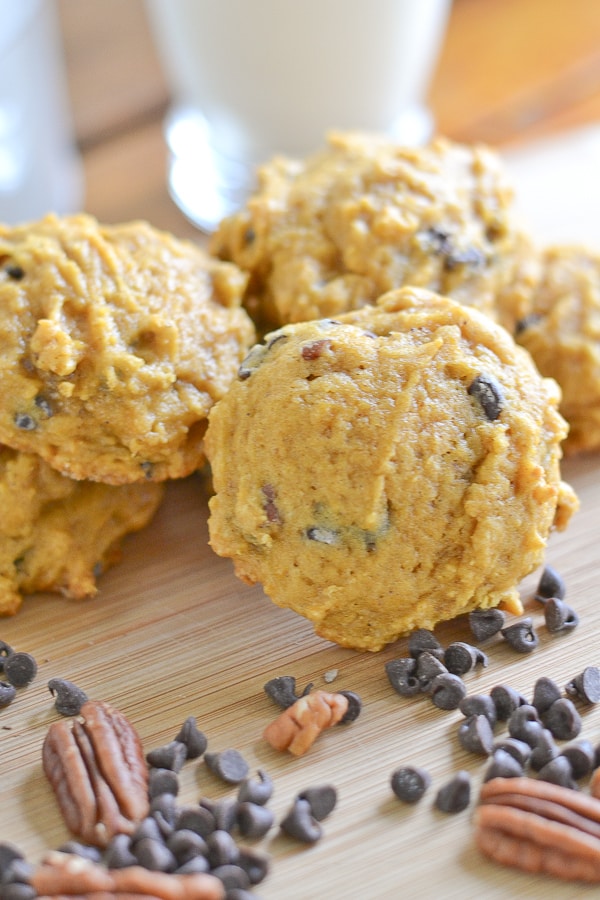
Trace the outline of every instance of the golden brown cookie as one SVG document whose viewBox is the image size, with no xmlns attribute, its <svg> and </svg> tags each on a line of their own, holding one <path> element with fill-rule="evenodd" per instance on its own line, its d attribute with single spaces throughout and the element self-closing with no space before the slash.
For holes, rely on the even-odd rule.
<svg viewBox="0 0 600 900">
<path fill-rule="evenodd" d="M 374 302 L 381 293 L 407 284 L 425 287 L 495 315 L 495 297 L 511 280 L 523 238 L 513 215 L 512 192 L 498 155 L 483 146 L 464 146 L 439 138 L 419 149 L 404 148 L 382 138 L 346 133 L 331 134 L 326 149 L 302 161 L 277 157 L 260 169 L 258 188 L 242 210 L 223 221 L 212 239 L 211 251 L 225 260 L 232 260 L 250 274 L 245 303 L 256 322 L 276 325 L 338 315 Z"/>
<path fill-rule="evenodd" d="M 600 449 L 600 254 L 575 246 L 549 247 L 541 256 L 541 274 L 539 280 L 531 290 L 525 312 L 516 328 L 516 340 L 529 351 L 541 373 L 555 378 L 560 385 L 562 393 L 560 411 L 569 423 L 569 432 L 565 445 L 565 453 Z"/>
<path fill-rule="evenodd" d="M 163 496 L 164 488 L 162 484 L 148 482 L 119 486 L 72 480 L 52 469 L 36 455 L 16 451 L 0 445 L 0 615 L 14 614 L 21 604 L 22 595 L 41 591 L 60 592 L 69 598 L 80 599 L 96 593 L 96 577 L 120 558 L 119 544 L 125 535 L 143 528 L 152 518 Z"/>
<path fill-rule="evenodd" d="M 205 448 L 213 470 L 215 495 L 210 502 L 210 542 L 216 553 L 232 558 L 238 577 L 249 583 L 260 582 L 274 602 L 310 618 L 321 636 L 349 647 L 374 651 L 417 627 L 429 627 L 475 608 L 504 604 L 515 612 L 521 610 L 517 587 L 521 579 L 541 563 L 550 529 L 565 527 L 577 503 L 574 493 L 561 479 L 559 463 L 566 424 L 557 411 L 559 392 L 554 380 L 541 378 L 527 353 L 517 346 L 507 332 L 483 314 L 421 289 L 407 288 L 382 296 L 376 305 L 341 317 L 284 326 L 250 352 L 228 394 L 211 410 Z"/>
<path fill-rule="evenodd" d="M 203 463 L 203 438 L 208 410 L 226 390 L 255 335 L 253 326 L 240 304 L 246 277 L 234 266 L 213 260 L 203 251 L 140 222 L 111 227 L 99 225 L 92 217 L 81 215 L 62 218 L 52 216 L 17 228 L 0 227 L 0 380 L 4 388 L 0 410 L 0 441 L 21 451 L 37 453 L 53 467 L 71 477 L 115 484 L 185 476 Z"/>
</svg>

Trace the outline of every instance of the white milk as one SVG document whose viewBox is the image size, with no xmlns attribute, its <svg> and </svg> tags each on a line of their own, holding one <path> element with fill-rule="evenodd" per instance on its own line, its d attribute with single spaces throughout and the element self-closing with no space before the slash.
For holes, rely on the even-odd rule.
<svg viewBox="0 0 600 900">
<path fill-rule="evenodd" d="M 433 126 L 423 101 L 445 28 L 450 0 L 147 0 L 154 31 L 172 89 L 174 105 L 166 127 L 171 156 L 170 186 L 175 199 L 190 217 L 206 227 L 242 200 L 255 166 L 277 152 L 302 156 L 322 146 L 325 132 L 333 128 L 386 132 L 406 143 L 419 143 L 428 138 Z"/>
<path fill-rule="evenodd" d="M 75 148 L 68 109 L 66 88 L 54 0 L 0 0 L 0 165 L 0 222 L 12 224 L 38 218 L 51 211 L 61 214 L 78 210 L 82 200 L 82 186 L 80 162 Z"/>
</svg>

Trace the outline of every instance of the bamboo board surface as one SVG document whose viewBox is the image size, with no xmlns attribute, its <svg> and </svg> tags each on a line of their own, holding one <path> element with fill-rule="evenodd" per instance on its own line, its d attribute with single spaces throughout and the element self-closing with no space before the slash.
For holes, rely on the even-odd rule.
<svg viewBox="0 0 600 900">
<path fill-rule="evenodd" d="M 208 547 L 207 516 L 208 483 L 200 475 L 169 485 L 166 500 L 150 527 L 126 541 L 122 562 L 101 579 L 98 598 L 77 605 L 49 595 L 27 598 L 19 615 L 0 623 L 0 638 L 17 649 L 32 652 L 39 664 L 38 676 L 0 716 L 0 839 L 13 841 L 35 859 L 68 837 L 41 769 L 40 748 L 47 726 L 57 717 L 46 684 L 52 676 L 73 679 L 95 699 L 107 700 L 122 710 L 138 728 L 146 751 L 172 739 L 187 716 L 195 714 L 213 752 L 233 746 L 242 752 L 253 770 L 264 768 L 276 782 L 271 805 L 279 821 L 301 789 L 328 781 L 338 788 L 339 805 L 323 824 L 325 838 L 310 849 L 281 836 L 275 827 L 258 846 L 272 854 L 271 873 L 256 893 L 266 900 L 305 900 L 316 897 L 381 899 L 399 896 L 485 898 L 592 896 L 594 889 L 528 876 L 492 865 L 480 856 L 473 843 L 472 812 L 485 763 L 461 750 L 455 735 L 462 714 L 437 710 L 425 696 L 407 700 L 394 694 L 383 671 L 386 660 L 407 654 L 404 640 L 377 654 L 360 654 L 334 646 L 314 636 L 311 625 L 290 612 L 274 607 L 258 587 L 250 588 L 235 579 L 230 562 L 216 557 Z M 589 664 L 600 664 L 600 607 L 597 597 L 600 574 L 600 454 L 566 461 L 564 475 L 580 494 L 581 508 L 566 533 L 551 536 L 546 560 L 565 576 L 569 600 L 581 616 L 581 626 L 566 637 L 546 634 L 541 608 L 529 599 L 540 572 L 531 574 L 522 587 L 527 609 L 539 626 L 540 648 L 522 657 L 494 638 L 487 646 L 489 666 L 465 677 L 470 692 L 488 692 L 495 683 L 508 682 L 529 696 L 536 678 L 544 673 L 563 685 Z M 277 711 L 262 689 L 268 678 L 293 674 L 300 685 L 357 691 L 364 701 L 358 721 L 326 732 L 302 760 L 272 750 L 260 736 Z M 432 788 L 417 807 L 404 807 L 390 792 L 389 776 L 402 763 L 418 763 L 432 772 Z M 447 816 L 433 809 L 433 796 L 442 784 L 463 767 L 473 774 L 475 797 L 468 811 Z M 595 232 L 594 211 L 580 166 L 578 179 L 583 193 L 573 204 L 557 190 L 557 205 L 551 215 L 568 229 L 569 216 L 573 217 L 573 237 Z M 181 802 L 235 794 L 198 762 L 189 762 L 182 771 Z M 524 186 L 537 177 L 549 150 L 543 148 L 510 161 Z M 600 708 L 583 708 L 583 736 L 600 743 Z M 441 642 L 472 638 L 465 620 L 457 620 L 436 630 Z M 541 238 L 554 236 L 545 212 L 535 224 Z M 572 145 L 559 163 L 566 178 L 574 155 Z M 535 220 L 535 197 L 526 196 L 526 212 Z M 555 185 L 560 179 L 553 150 L 550 167 Z M 337 679 L 328 687 L 323 676 L 338 669 Z"/>
</svg>

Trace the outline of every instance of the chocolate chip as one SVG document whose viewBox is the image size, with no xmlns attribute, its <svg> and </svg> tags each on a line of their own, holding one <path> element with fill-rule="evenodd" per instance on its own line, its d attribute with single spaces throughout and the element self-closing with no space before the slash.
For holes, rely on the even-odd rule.
<svg viewBox="0 0 600 900">
<path fill-rule="evenodd" d="M 424 651 L 419 654 L 416 661 L 416 673 L 419 683 L 421 691 L 429 693 L 432 689 L 433 682 L 437 676 L 448 672 L 446 666 L 435 655 L 428 651 Z"/>
<path fill-rule="evenodd" d="M 177 795 L 179 791 L 179 780 L 176 773 L 172 769 L 158 768 L 152 768 L 149 773 L 148 784 L 148 792 L 150 799 L 165 794 Z"/>
<path fill-rule="evenodd" d="M 175 871 L 178 874 L 202 874 L 210 871 L 210 865 L 206 857 L 201 854 L 197 854 L 179 865 Z M 229 893 L 227 896 L 227 900 L 229 900 Z"/>
<path fill-rule="evenodd" d="M 527 699 L 521 694 L 509 685 L 500 684 L 495 686 L 491 690 L 490 695 L 495 705 L 498 720 L 503 721 L 508 720 L 514 711 L 521 706 L 528 705 Z"/>
<path fill-rule="evenodd" d="M 438 810 L 449 813 L 457 813 L 467 808 L 470 802 L 471 792 L 471 779 L 469 774 L 466 770 L 461 770 L 448 782 L 439 789 L 435 799 L 435 805 Z"/>
<path fill-rule="evenodd" d="M 102 852 L 99 848 L 89 845 L 81 843 L 75 840 L 68 840 L 56 849 L 60 852 L 72 854 L 97 864 L 102 862 L 103 856 Z"/>
<path fill-rule="evenodd" d="M 111 839 L 105 852 L 104 859 L 105 864 L 108 868 L 117 869 L 126 868 L 133 865 L 138 865 L 138 860 L 134 855 L 131 848 L 131 841 L 129 835 L 119 833 Z"/>
<path fill-rule="evenodd" d="M 537 679 L 534 686 L 532 703 L 541 717 L 551 707 L 554 702 L 562 697 L 562 692 L 559 686 L 551 679 L 545 676 L 543 676 Z"/>
<path fill-rule="evenodd" d="M 4 664 L 7 658 L 15 652 L 12 647 L 3 641 L 0 641 L 0 672 L 4 671 Z"/>
<path fill-rule="evenodd" d="M 49 418 L 53 416 L 53 411 L 49 400 L 42 395 L 37 395 L 34 400 L 36 406 Z"/>
<path fill-rule="evenodd" d="M 492 759 L 485 771 L 483 777 L 483 781 L 489 781 L 497 777 L 504 778 L 521 777 L 524 773 L 524 767 L 512 754 L 501 748 L 499 748 L 493 751 Z"/>
<path fill-rule="evenodd" d="M 168 837 L 174 830 L 179 814 L 175 795 L 171 793 L 164 793 L 151 798 L 150 803 L 150 812 L 156 821 L 164 837 Z"/>
<path fill-rule="evenodd" d="M 532 748 L 525 742 L 513 737 L 508 737 L 495 743 L 493 749 L 493 753 L 500 750 L 509 754 L 518 762 L 520 766 L 524 769 L 530 759 Z"/>
<path fill-rule="evenodd" d="M 416 673 L 417 669 L 417 660 L 411 657 L 389 660 L 385 665 L 385 670 L 389 681 L 393 689 L 402 696 L 413 696 L 421 692 L 421 686 Z"/>
<path fill-rule="evenodd" d="M 38 425 L 37 421 L 29 414 L 19 412 L 21 413 L 15 413 L 14 420 L 15 425 L 18 429 L 26 431 L 32 431 L 37 429 Z"/>
<path fill-rule="evenodd" d="M 279 510 L 275 502 L 277 495 L 275 487 L 270 484 L 266 484 L 261 488 L 265 501 L 263 507 L 268 521 L 273 524 L 282 524 L 282 519 Z"/>
<path fill-rule="evenodd" d="M 5 881 L 5 873 L 10 865 L 16 860 L 23 860 L 25 855 L 15 846 L 7 842 L 0 842 L 0 883 Z"/>
<path fill-rule="evenodd" d="M 553 758 L 540 769 L 537 776 L 544 781 L 559 785 L 566 788 L 575 789 L 576 784 L 573 778 L 570 762 L 566 757 L 560 755 Z"/>
<path fill-rule="evenodd" d="M 312 526 L 306 529 L 306 537 L 311 541 L 332 546 L 336 545 L 339 541 L 340 537 L 338 532 L 333 529 L 317 526 Z"/>
<path fill-rule="evenodd" d="M 567 758 L 571 766 L 572 775 L 575 780 L 588 776 L 595 766 L 595 748 L 588 739 L 583 739 L 574 743 L 568 745 L 561 750 L 560 755 Z"/>
<path fill-rule="evenodd" d="M 571 631 L 579 625 L 579 617 L 573 608 L 558 598 L 550 598 L 544 602 L 544 618 L 546 627 L 549 633 L 554 634 Z"/>
<path fill-rule="evenodd" d="M 391 788 L 397 798 L 407 803 L 416 803 L 422 798 L 429 787 L 431 783 L 431 775 L 424 769 L 417 766 L 403 766 L 393 770 L 390 780 Z"/>
<path fill-rule="evenodd" d="M 285 709 L 292 705 L 300 698 L 307 695 L 313 687 L 312 683 L 308 683 L 300 695 L 296 691 L 296 680 L 294 676 L 279 676 L 269 680 L 264 686 L 264 690 L 271 699 L 280 707 Z"/>
<path fill-rule="evenodd" d="M 198 729 L 196 718 L 191 716 L 186 719 L 174 740 L 183 744 L 186 749 L 186 759 L 195 759 L 200 757 L 205 752 L 208 742 L 205 734 Z"/>
<path fill-rule="evenodd" d="M 552 734 L 548 729 L 541 727 L 537 731 L 529 760 L 530 767 L 536 771 L 539 771 L 558 755 L 559 751 Z"/>
<path fill-rule="evenodd" d="M 83 705 L 88 699 L 87 694 L 73 682 L 60 678 L 54 678 L 49 680 L 48 685 L 48 689 L 55 698 L 54 707 L 60 715 L 67 716 L 75 716 L 79 714 Z"/>
<path fill-rule="evenodd" d="M 555 569 L 550 566 L 545 566 L 539 581 L 535 594 L 535 599 L 542 602 L 552 598 L 563 600 L 566 593 L 566 588 L 565 583 L 562 577 Z"/>
<path fill-rule="evenodd" d="M 33 900 L 38 897 L 37 891 L 35 889 L 30 883 L 14 881 L 4 885 L 2 888 L 2 896 L 3 900 Z"/>
<path fill-rule="evenodd" d="M 416 629 L 409 635 L 408 642 L 409 655 L 414 658 L 418 658 L 421 653 L 428 652 L 443 662 L 444 650 L 441 644 L 432 632 L 426 629 Z"/>
<path fill-rule="evenodd" d="M 238 378 L 241 380 L 247 380 L 262 363 L 269 349 L 262 344 L 255 344 L 248 352 L 245 358 L 240 365 L 238 369 Z"/>
<path fill-rule="evenodd" d="M 495 704 L 491 696 L 484 694 L 473 694 L 465 697 L 459 704 L 459 708 L 465 717 L 484 715 L 493 730 L 497 721 L 497 712 Z"/>
<path fill-rule="evenodd" d="M 458 736 L 461 746 L 468 752 L 488 756 L 492 753 L 494 740 L 493 737 L 493 731 L 488 719 L 483 715 L 472 715 L 459 725 Z"/>
<path fill-rule="evenodd" d="M 273 791 L 273 784 L 272 780 L 264 770 L 258 770 L 257 774 L 258 778 L 246 778 L 242 783 L 238 791 L 237 798 L 239 802 L 249 802 L 254 804 L 263 805 L 271 798 Z"/>
<path fill-rule="evenodd" d="M 485 641 L 497 634 L 504 626 L 506 620 L 506 616 L 504 612 L 496 608 L 480 609 L 470 612 L 468 619 L 470 629 L 476 640 L 481 641 Z"/>
<path fill-rule="evenodd" d="M 172 872 L 177 866 L 177 862 L 174 855 L 162 841 L 147 837 L 143 837 L 132 845 L 133 853 L 139 865 L 148 870 L 160 872 Z"/>
<path fill-rule="evenodd" d="M 11 654 L 5 659 L 3 667 L 4 673 L 9 683 L 16 687 L 24 687 L 30 684 L 34 679 L 37 673 L 38 669 L 36 661 L 32 655 L 28 653 L 19 651 Z"/>
<path fill-rule="evenodd" d="M 226 892 L 226 897 L 230 898 L 230 892 L 234 890 L 245 890 L 250 887 L 250 881 L 246 872 L 239 866 L 233 863 L 219 865 L 211 869 L 211 875 L 212 875 L 221 881 Z"/>
<path fill-rule="evenodd" d="M 25 272 L 23 268 L 16 264 L 7 264 L 4 269 L 8 277 L 14 280 L 21 280 L 25 277 Z"/>
<path fill-rule="evenodd" d="M 448 710 L 457 709 L 461 701 L 466 695 L 466 686 L 460 677 L 449 673 L 442 673 L 433 680 L 431 687 L 431 698 L 435 706 L 441 709 Z"/>
<path fill-rule="evenodd" d="M 151 816 L 147 816 L 136 825 L 136 827 L 131 836 L 131 840 L 132 846 L 143 839 L 148 839 L 156 841 L 162 841 L 162 835 L 159 827 L 155 819 Z"/>
<path fill-rule="evenodd" d="M 245 229 L 243 237 L 244 243 L 249 244 L 253 243 L 256 238 L 256 234 L 255 229 L 249 226 Z"/>
<path fill-rule="evenodd" d="M 362 701 L 359 695 L 352 691 L 343 690 L 336 693 L 345 696 L 348 701 L 348 707 L 346 712 L 340 720 L 338 724 L 348 724 L 355 721 L 359 716 L 362 710 Z"/>
<path fill-rule="evenodd" d="M 549 729 L 554 737 L 558 740 L 572 740 L 580 734 L 582 726 L 582 722 L 581 718 L 571 699 L 566 698 L 559 698 L 542 714 L 542 721 L 545 727 Z"/>
<path fill-rule="evenodd" d="M 334 786 L 327 784 L 308 788 L 298 794 L 298 798 L 309 802 L 311 815 L 318 821 L 322 821 L 332 812 L 336 805 L 337 801 L 337 792 Z"/>
<path fill-rule="evenodd" d="M 476 399 L 488 420 L 493 421 L 498 418 L 502 410 L 504 403 L 504 395 L 501 387 L 498 382 L 493 376 L 486 374 L 482 374 L 475 377 L 467 389 L 469 395 Z"/>
<path fill-rule="evenodd" d="M 169 769 L 175 772 L 180 771 L 187 757 L 187 749 L 185 744 L 177 739 L 150 751 L 146 755 L 146 760 L 149 765 L 156 768 L 160 768 Z"/>
<path fill-rule="evenodd" d="M 235 826 L 238 808 L 239 804 L 237 798 L 224 797 L 218 800 L 212 800 L 204 796 L 200 801 L 200 805 L 209 810 L 213 816 L 215 825 L 215 829 L 227 831 L 231 832 Z"/>
<path fill-rule="evenodd" d="M 249 767 L 242 755 L 236 749 L 227 749 L 218 753 L 205 753 L 204 758 L 206 765 L 210 770 L 224 781 L 230 784 L 237 784 L 243 781 L 248 776 Z"/>
<path fill-rule="evenodd" d="M 255 885 L 261 883 L 268 874 L 270 860 L 268 854 L 259 851 L 253 848 L 245 847 L 240 847 L 238 860 L 238 864 L 247 874 L 251 885 Z M 244 900 L 237 895 L 227 892 L 227 900 Z M 256 895 L 249 895 L 251 900 L 257 900 Z"/>
<path fill-rule="evenodd" d="M 177 861 L 179 870 L 180 866 L 189 861 L 199 856 L 205 857 L 207 852 L 207 844 L 203 837 L 197 833 L 189 829 L 178 829 L 169 836 L 166 841 L 167 846 Z M 207 860 L 204 868 L 205 872 L 210 867 Z"/>
<path fill-rule="evenodd" d="M 306 800 L 296 798 L 292 806 L 288 812 L 280 822 L 280 828 L 285 834 L 305 843 L 314 843 L 320 839 L 322 835 L 322 827 L 312 815 L 310 809 L 310 803 Z"/>
<path fill-rule="evenodd" d="M 539 736 L 542 726 L 537 710 L 531 704 L 525 704 L 515 709 L 511 714 L 508 720 L 508 729 L 510 736 L 523 741 L 533 747 L 539 739 Z"/>
<path fill-rule="evenodd" d="M 217 829 L 207 836 L 206 840 L 207 848 L 207 858 L 212 868 L 224 865 L 236 864 L 239 854 L 239 850 L 236 841 L 228 832 Z"/>
<path fill-rule="evenodd" d="M 539 640 L 534 628 L 532 619 L 527 617 L 515 623 L 502 629 L 501 633 L 511 648 L 521 653 L 528 653 L 533 651 L 539 645 Z"/>
<path fill-rule="evenodd" d="M 200 835 L 201 837 L 206 838 L 214 831 L 215 827 L 214 817 L 210 811 L 201 805 L 185 805 L 179 807 L 177 811 L 177 819 L 176 824 L 177 830 L 184 829 L 188 829 Z"/>
<path fill-rule="evenodd" d="M 515 329 L 515 335 L 519 335 L 529 328 L 535 325 L 541 320 L 542 316 L 538 314 L 533 313 L 525 316 L 516 322 Z"/>
<path fill-rule="evenodd" d="M 4 708 L 12 703 L 16 696 L 16 688 L 7 682 L 0 681 L 0 708 Z"/>
<path fill-rule="evenodd" d="M 465 674 L 480 664 L 486 667 L 488 664 L 488 659 L 486 655 L 476 647 L 464 642 L 456 641 L 448 645 L 445 651 L 444 658 L 444 663 L 448 671 L 459 676 Z"/>
<path fill-rule="evenodd" d="M 271 810 L 262 805 L 246 801 L 239 804 L 237 811 L 237 815 L 236 820 L 240 833 L 244 838 L 252 840 L 262 838 L 269 830 L 272 826 L 274 821 L 274 816 Z"/>
<path fill-rule="evenodd" d="M 568 683 L 565 687 L 565 691 L 570 695 L 593 704 L 600 702 L 600 668 L 595 666 L 587 666 L 582 672 Z"/>
</svg>

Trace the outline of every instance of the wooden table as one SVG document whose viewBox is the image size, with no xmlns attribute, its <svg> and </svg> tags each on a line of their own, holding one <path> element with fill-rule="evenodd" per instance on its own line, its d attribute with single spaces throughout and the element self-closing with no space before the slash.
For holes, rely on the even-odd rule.
<svg viewBox="0 0 600 900">
<path fill-rule="evenodd" d="M 392 692 L 384 672 L 385 661 L 407 653 L 405 640 L 378 654 L 358 654 L 318 640 L 306 621 L 273 606 L 258 588 L 247 588 L 234 578 L 230 562 L 217 558 L 207 545 L 207 482 L 199 475 L 170 485 L 166 500 L 150 528 L 126 541 L 122 563 L 102 577 L 98 598 L 78 605 L 48 596 L 28 598 L 18 616 L 2 622 L 0 637 L 16 648 L 32 652 L 39 662 L 39 676 L 0 716 L 0 839 L 14 841 L 35 859 L 67 836 L 40 767 L 40 747 L 48 724 L 56 718 L 46 684 L 51 677 L 66 677 L 123 710 L 138 727 L 147 750 L 173 738 L 185 716 L 196 715 L 213 751 L 236 746 L 254 769 L 265 768 L 276 781 L 272 807 L 279 820 L 299 789 L 331 781 L 339 791 L 339 806 L 324 824 L 325 838 L 307 849 L 273 831 L 261 845 L 273 855 L 272 872 L 256 893 L 274 900 L 306 900 L 313 897 L 383 899 L 397 896 L 487 898 L 592 896 L 592 889 L 526 876 L 488 864 L 473 847 L 472 808 L 455 816 L 435 812 L 432 801 L 437 789 L 460 768 L 472 773 L 476 792 L 484 763 L 460 750 L 455 736 L 461 714 L 436 710 L 425 696 L 405 701 Z M 600 119 L 600 4 L 591 0 L 455 0 L 446 44 L 431 91 L 431 104 L 442 132 L 463 140 L 484 138 L 504 149 Z M 169 101 L 139 0 L 62 0 L 61 7 L 74 114 L 87 180 L 87 209 L 106 222 L 141 217 L 184 238 L 202 239 L 167 198 L 161 121 Z M 552 536 L 547 557 L 566 577 L 570 601 L 581 614 L 582 625 L 569 636 L 552 637 L 540 626 L 541 647 L 523 657 L 495 639 L 488 648 L 490 665 L 467 677 L 470 692 L 487 692 L 495 683 L 508 682 L 530 696 L 536 677 L 546 673 L 563 686 L 587 664 L 599 664 L 600 607 L 597 601 L 600 486 L 598 457 L 569 460 L 564 473 L 581 495 L 582 507 L 566 534 Z M 269 749 L 260 734 L 277 712 L 262 690 L 265 682 L 276 675 L 294 674 L 300 686 L 326 687 L 325 674 L 338 671 L 332 688 L 358 691 L 365 705 L 356 723 L 327 732 L 301 761 Z M 403 763 L 419 763 L 430 770 L 434 786 L 416 808 L 402 807 L 388 787 L 392 769 Z M 182 797 L 187 801 L 232 794 L 200 763 L 189 763 L 182 772 Z M 583 708 L 585 737 L 600 741 L 600 708 Z M 441 642 L 470 638 L 465 622 L 457 621 L 438 629 Z M 542 620 L 541 608 L 529 601 L 538 572 L 523 583 L 523 595 L 537 624 Z M 589 234 L 597 227 L 590 211 Z"/>
</svg>

